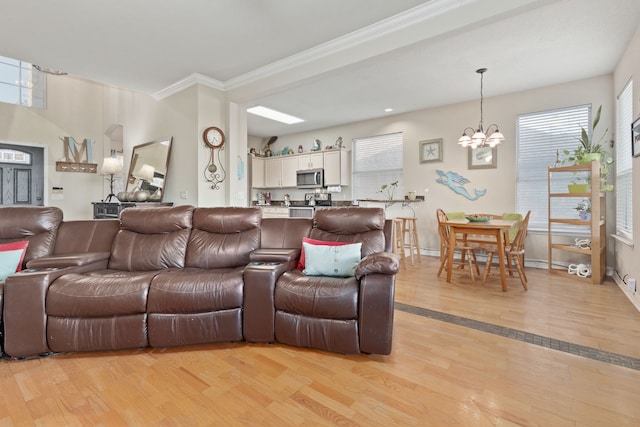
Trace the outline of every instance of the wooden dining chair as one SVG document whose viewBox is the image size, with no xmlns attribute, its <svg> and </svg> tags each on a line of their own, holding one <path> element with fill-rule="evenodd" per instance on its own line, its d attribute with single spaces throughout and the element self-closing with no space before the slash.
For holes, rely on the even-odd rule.
<svg viewBox="0 0 640 427">
<path fill-rule="evenodd" d="M 528 211 L 524 218 L 517 224 L 518 230 L 515 236 L 511 242 L 506 243 L 505 248 L 505 252 L 506 260 L 498 260 L 500 263 L 506 261 L 507 265 L 506 268 L 512 276 L 514 269 L 518 274 L 524 289 L 528 290 L 527 284 L 528 280 L 524 271 L 525 259 L 525 240 L 528 229 L 528 224 L 531 211 Z M 483 284 L 485 283 L 491 268 L 494 253 L 497 251 L 497 247 L 486 246 L 484 249 L 487 253 L 487 260 L 485 270 L 483 274 Z"/>
<path fill-rule="evenodd" d="M 443 210 L 438 208 L 436 212 L 438 223 L 438 229 L 440 240 L 440 264 L 437 276 L 439 277 L 443 270 L 448 267 L 449 250 L 458 251 L 460 252 L 460 259 L 459 268 L 464 269 L 465 265 L 464 263 L 466 258 L 468 265 L 472 283 L 475 283 L 474 272 L 474 267 L 477 274 L 480 276 L 480 272 L 475 251 L 475 247 L 467 244 L 463 241 L 456 240 L 456 244 L 452 249 L 450 246 L 450 228 L 443 223 L 448 219 L 447 215 Z M 450 266 L 453 270 L 454 265 Z"/>
</svg>

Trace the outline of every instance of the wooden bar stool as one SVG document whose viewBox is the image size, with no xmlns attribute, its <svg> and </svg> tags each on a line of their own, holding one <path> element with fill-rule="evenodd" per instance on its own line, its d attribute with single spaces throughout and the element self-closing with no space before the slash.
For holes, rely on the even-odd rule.
<svg viewBox="0 0 640 427">
<path fill-rule="evenodd" d="M 412 266 L 414 263 L 414 251 L 417 257 L 419 263 L 421 262 L 420 251 L 420 247 L 418 238 L 417 225 L 417 218 L 413 217 L 399 217 L 395 219 L 402 220 L 402 243 L 403 247 L 402 251 L 404 254 L 404 248 L 408 247 L 410 251 L 410 257 Z"/>
<path fill-rule="evenodd" d="M 398 254 L 401 260 L 405 259 L 404 243 L 403 220 L 398 218 L 393 218 L 394 235 L 394 239 L 392 251 L 393 253 Z"/>
</svg>

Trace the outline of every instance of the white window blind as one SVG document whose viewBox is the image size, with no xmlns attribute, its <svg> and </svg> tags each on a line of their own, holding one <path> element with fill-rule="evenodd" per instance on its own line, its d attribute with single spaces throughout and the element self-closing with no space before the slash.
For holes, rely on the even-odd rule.
<svg viewBox="0 0 640 427">
<path fill-rule="evenodd" d="M 382 185 L 398 181 L 398 185 L 396 189 L 394 198 L 403 197 L 404 193 L 403 184 L 403 133 L 398 133 L 389 134 L 353 139 L 353 199 L 385 199 L 384 195 L 379 192 Z"/>
<path fill-rule="evenodd" d="M 616 233 L 624 238 L 632 239 L 633 220 L 632 201 L 632 160 L 631 139 L 631 125 L 633 121 L 633 84 L 630 80 L 618 97 L 617 102 L 616 130 L 617 137 L 615 162 L 616 176 L 615 186 L 616 198 Z"/>
<path fill-rule="evenodd" d="M 563 158 L 565 149 L 571 151 L 576 148 L 582 127 L 590 129 L 591 105 L 582 105 L 553 110 L 524 114 L 517 117 L 516 132 L 517 143 L 516 152 L 517 163 L 516 174 L 516 211 L 521 212 L 531 211 L 529 226 L 530 230 L 547 231 L 548 215 L 548 167 L 554 166 L 558 157 Z M 553 209 L 554 217 L 577 218 L 576 201 L 568 198 L 554 201 Z M 554 187 L 551 191 L 566 192 L 566 187 L 573 179 L 570 173 L 558 174 L 558 179 L 553 179 L 553 184 L 558 186 L 558 190 Z"/>
<path fill-rule="evenodd" d="M 31 64 L 10 58 L 0 56 L 0 102 L 8 103 L 30 107 L 45 108 L 46 92 L 46 74 L 33 68 Z"/>
</svg>

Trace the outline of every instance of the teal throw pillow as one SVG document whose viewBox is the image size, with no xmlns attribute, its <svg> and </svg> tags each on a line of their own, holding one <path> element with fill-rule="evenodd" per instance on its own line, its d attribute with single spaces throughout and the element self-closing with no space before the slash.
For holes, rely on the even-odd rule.
<svg viewBox="0 0 640 427">
<path fill-rule="evenodd" d="M 356 267 L 360 261 L 361 257 L 361 243 L 348 244 L 340 246 L 315 245 L 303 242 L 306 258 L 303 274 L 311 276 L 326 276 L 345 277 L 354 276 Z"/>
<path fill-rule="evenodd" d="M 24 251 L 22 250 L 8 250 L 0 252 L 0 282 L 4 282 L 7 276 L 14 274 L 17 270 L 22 260 Z"/>
</svg>

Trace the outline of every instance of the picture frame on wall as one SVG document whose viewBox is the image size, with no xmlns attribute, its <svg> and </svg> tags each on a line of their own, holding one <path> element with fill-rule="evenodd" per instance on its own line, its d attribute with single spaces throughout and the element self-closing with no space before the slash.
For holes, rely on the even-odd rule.
<svg viewBox="0 0 640 427">
<path fill-rule="evenodd" d="M 434 139 L 422 141 L 419 142 L 419 155 L 420 163 L 443 162 L 443 138 L 438 139 Z"/>
<path fill-rule="evenodd" d="M 484 169 L 497 168 L 497 147 L 479 147 L 474 149 L 470 148 L 468 150 L 468 169 Z"/>
<path fill-rule="evenodd" d="M 636 157 L 640 156 L 640 116 L 631 124 L 632 146 L 632 157 Z"/>
</svg>

